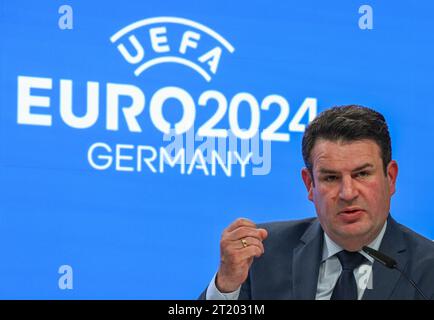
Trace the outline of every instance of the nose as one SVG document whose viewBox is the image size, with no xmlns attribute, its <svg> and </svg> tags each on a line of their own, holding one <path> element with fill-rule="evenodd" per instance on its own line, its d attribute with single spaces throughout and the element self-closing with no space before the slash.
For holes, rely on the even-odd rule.
<svg viewBox="0 0 434 320">
<path fill-rule="evenodd" d="M 352 177 L 348 176 L 349 177 L 343 177 L 341 181 L 341 187 L 340 185 L 339 195 L 340 199 L 344 201 L 349 202 L 353 201 L 358 195 L 358 190 Z"/>
</svg>

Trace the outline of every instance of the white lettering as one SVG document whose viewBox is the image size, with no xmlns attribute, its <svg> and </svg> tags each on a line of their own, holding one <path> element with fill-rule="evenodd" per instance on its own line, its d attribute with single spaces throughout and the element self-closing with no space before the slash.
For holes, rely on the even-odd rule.
<svg viewBox="0 0 434 320">
<path fill-rule="evenodd" d="M 162 109 L 166 100 L 173 98 L 178 100 L 181 102 L 183 109 L 183 115 L 180 121 L 176 123 L 174 127 L 176 134 L 181 134 L 189 130 L 193 126 L 195 119 L 195 104 L 192 98 L 188 92 L 178 87 L 165 87 L 155 92 L 150 102 L 150 113 L 151 119 L 157 129 L 164 133 L 168 134 L 170 131 L 170 123 L 164 118 Z"/>
<path fill-rule="evenodd" d="M 124 107 L 122 108 L 126 122 L 130 131 L 135 132 L 142 132 L 141 128 L 136 118 L 143 110 L 145 106 L 145 97 L 142 91 L 137 87 L 130 85 L 107 83 L 107 129 L 116 131 L 119 130 L 119 122 L 118 118 L 119 110 L 119 96 L 126 96 L 131 98 L 132 104 L 128 107 Z"/>
<path fill-rule="evenodd" d="M 128 37 L 128 39 L 132 45 L 135 50 L 135 55 L 132 55 L 126 48 L 124 44 L 119 44 L 117 47 L 120 52 L 125 59 L 125 60 L 131 64 L 136 64 L 140 62 L 144 57 L 145 54 L 143 46 L 141 45 L 135 36 L 136 35 L 132 35 Z"/>
<path fill-rule="evenodd" d="M 37 96 L 31 95 L 31 89 L 52 89 L 52 80 L 49 78 L 44 78 L 20 76 L 18 78 L 18 103 L 17 122 L 20 124 L 47 126 L 51 126 L 52 122 L 51 115 L 37 114 L 32 114 L 31 111 L 32 107 L 39 107 L 50 108 L 50 98 L 45 96 Z"/>
<path fill-rule="evenodd" d="M 216 47 L 198 58 L 199 61 L 203 63 L 207 62 L 210 68 L 210 71 L 214 74 L 216 73 L 221 56 L 222 52 L 222 50 L 220 47 Z"/>
<path fill-rule="evenodd" d="M 152 165 L 152 162 L 156 159 L 157 155 L 155 148 L 154 148 L 150 146 L 138 146 L 137 149 L 138 154 L 137 159 L 137 171 L 140 172 L 142 171 L 142 162 L 145 162 L 147 166 L 153 173 L 157 172 L 156 168 Z M 149 151 L 151 155 L 150 157 L 143 158 L 142 155 L 143 151 Z"/>
<path fill-rule="evenodd" d="M 169 153 L 167 152 L 166 148 L 161 147 L 160 150 L 160 169 L 159 167 L 160 172 L 164 172 L 164 163 L 168 163 L 170 167 L 174 167 L 175 165 L 179 163 L 181 167 L 180 168 L 180 173 L 183 174 L 185 173 L 185 150 L 186 149 L 182 148 L 177 152 L 176 153 L 175 157 L 171 158 Z"/>
<path fill-rule="evenodd" d="M 129 155 L 124 155 L 121 150 L 133 150 L 135 146 L 131 145 L 121 144 L 117 144 L 116 147 L 116 170 L 119 171 L 134 171 L 134 167 L 121 166 L 121 161 L 124 160 L 132 161 L 133 160 L 133 156 Z"/>
<path fill-rule="evenodd" d="M 199 39 L 200 39 L 200 34 L 197 33 L 192 31 L 186 31 L 183 35 L 181 43 L 179 50 L 180 53 L 185 54 L 188 46 L 189 47 L 194 48 L 194 49 L 197 48 Z M 192 41 L 192 40 L 196 40 L 197 41 Z"/>
<path fill-rule="evenodd" d="M 106 150 L 107 152 L 111 153 L 112 149 L 107 144 L 103 143 L 95 143 L 89 148 L 88 153 L 88 161 L 89 163 L 94 169 L 99 170 L 104 170 L 110 167 L 112 163 L 113 160 L 111 155 L 99 155 L 98 154 L 97 159 L 107 161 L 102 165 L 97 165 L 94 161 L 94 157 L 93 155 L 96 148 L 102 148 Z"/>
<path fill-rule="evenodd" d="M 94 125 L 98 119 L 99 105 L 99 83 L 95 82 L 87 82 L 87 111 L 85 115 L 81 117 L 75 116 L 72 110 L 73 99 L 72 96 L 72 80 L 60 80 L 60 113 L 63 120 L 66 124 L 73 128 L 83 129 L 88 128 Z"/>
<path fill-rule="evenodd" d="M 155 28 L 151 28 L 149 32 L 151 41 L 152 47 L 154 51 L 160 53 L 169 52 L 170 48 L 168 44 L 167 45 L 168 40 L 166 36 L 164 35 L 168 32 L 167 31 L 166 27 L 159 27 Z"/>
</svg>

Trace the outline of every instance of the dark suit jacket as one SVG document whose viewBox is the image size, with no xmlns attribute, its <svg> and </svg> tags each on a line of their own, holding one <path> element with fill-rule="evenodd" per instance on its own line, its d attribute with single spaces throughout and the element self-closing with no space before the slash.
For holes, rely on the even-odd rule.
<svg viewBox="0 0 434 320">
<path fill-rule="evenodd" d="M 317 217 L 298 221 L 274 222 L 259 226 L 268 230 L 268 238 L 264 241 L 265 251 L 264 255 L 254 261 L 250 269 L 248 278 L 242 286 L 239 299 L 315 299 L 320 263 L 322 257 L 323 241 L 323 231 Z M 402 225 L 389 217 L 387 227 L 379 251 L 383 252 L 396 260 L 398 265 L 417 285 L 428 298 L 434 299 L 434 243 Z M 404 277 L 396 270 L 389 269 L 377 262 L 373 263 L 373 289 L 366 288 L 362 299 L 423 299 L 420 295 Z M 206 289 L 199 298 L 205 299 Z"/>
</svg>

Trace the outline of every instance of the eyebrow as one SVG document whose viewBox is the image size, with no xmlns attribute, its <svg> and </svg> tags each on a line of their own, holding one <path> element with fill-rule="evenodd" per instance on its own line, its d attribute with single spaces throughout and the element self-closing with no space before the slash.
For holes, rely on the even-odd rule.
<svg viewBox="0 0 434 320">
<path fill-rule="evenodd" d="M 363 170 L 369 168 L 374 168 L 374 166 L 373 165 L 369 163 L 366 163 L 352 170 L 352 172 L 355 172 Z M 334 170 L 323 168 L 321 168 L 319 171 L 320 174 L 336 174 L 339 172 Z"/>
</svg>

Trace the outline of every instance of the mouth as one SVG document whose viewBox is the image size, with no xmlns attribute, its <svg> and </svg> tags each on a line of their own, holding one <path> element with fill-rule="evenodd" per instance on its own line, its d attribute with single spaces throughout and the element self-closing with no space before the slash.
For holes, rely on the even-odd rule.
<svg viewBox="0 0 434 320">
<path fill-rule="evenodd" d="M 348 207 L 350 208 L 345 208 L 345 209 L 339 212 L 338 216 L 339 216 L 346 222 L 353 222 L 359 219 L 365 211 L 361 208 L 357 207 Z"/>
</svg>

